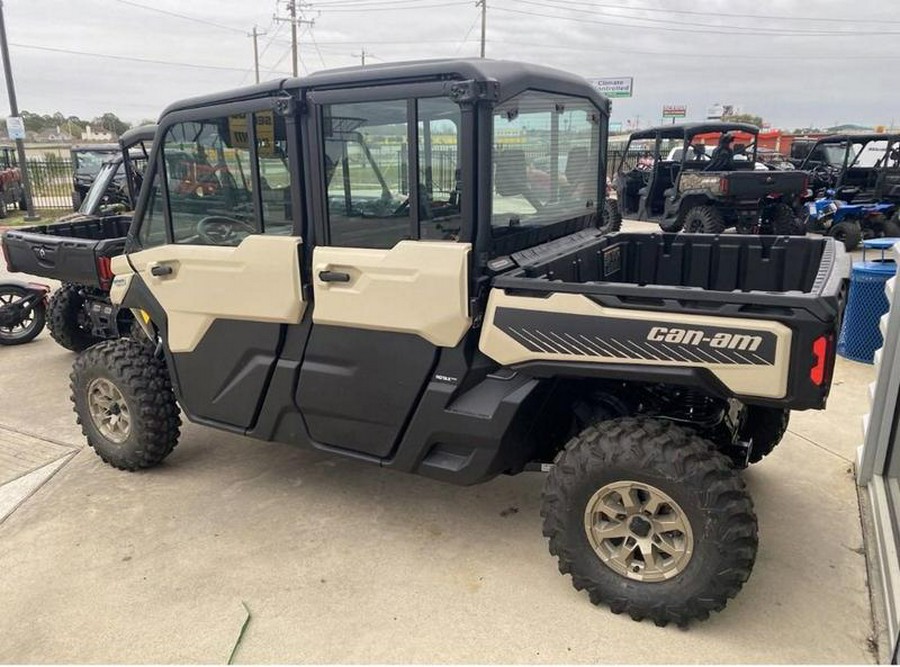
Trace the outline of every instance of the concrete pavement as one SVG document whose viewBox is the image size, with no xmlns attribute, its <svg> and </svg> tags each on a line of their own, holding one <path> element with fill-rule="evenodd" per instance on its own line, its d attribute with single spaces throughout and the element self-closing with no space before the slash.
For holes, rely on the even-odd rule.
<svg viewBox="0 0 900 667">
<path fill-rule="evenodd" d="M 828 411 L 793 414 L 789 435 L 770 457 L 745 473 L 760 520 L 760 550 L 753 576 L 724 612 L 684 630 L 637 623 L 594 607 L 559 574 L 539 530 L 540 474 L 526 474 L 470 488 L 459 488 L 279 444 L 262 443 L 193 425 L 184 426 L 180 447 L 157 469 L 131 475 L 107 467 L 88 449 L 81 449 L 0 525 L 0 662 L 225 662 L 250 608 L 251 618 L 235 657 L 238 662 L 557 662 L 598 663 L 872 662 L 872 627 L 858 509 L 850 462 L 861 439 L 859 417 L 866 410 L 865 387 L 872 379 L 872 367 L 840 360 Z M 54 442 L 58 446 L 83 447 L 68 400 L 67 375 L 74 355 L 58 347 L 45 332 L 32 345 L 0 349 L 0 426 Z"/>
</svg>

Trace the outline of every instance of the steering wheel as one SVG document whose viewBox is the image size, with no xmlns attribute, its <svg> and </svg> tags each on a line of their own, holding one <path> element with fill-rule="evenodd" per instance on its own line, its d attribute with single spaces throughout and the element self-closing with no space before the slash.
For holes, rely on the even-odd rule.
<svg viewBox="0 0 900 667">
<path fill-rule="evenodd" d="M 211 215 L 203 218 L 197 223 L 196 231 L 203 241 L 211 245 L 232 245 L 237 235 L 241 230 L 251 234 L 256 231 L 252 225 L 243 221 L 219 215 Z"/>
</svg>

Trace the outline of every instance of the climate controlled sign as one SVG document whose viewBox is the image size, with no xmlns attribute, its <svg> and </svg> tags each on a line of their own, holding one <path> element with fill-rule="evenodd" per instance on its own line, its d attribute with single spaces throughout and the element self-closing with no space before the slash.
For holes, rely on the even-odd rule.
<svg viewBox="0 0 900 667">
<path fill-rule="evenodd" d="M 664 118 L 685 118 L 687 114 L 687 107 L 683 105 L 663 105 L 662 116 Z"/>
<path fill-rule="evenodd" d="M 589 79 L 590 83 L 601 93 L 611 98 L 625 98 L 632 97 L 633 89 L 633 77 L 618 77 L 616 78 L 609 78 Z"/>
</svg>

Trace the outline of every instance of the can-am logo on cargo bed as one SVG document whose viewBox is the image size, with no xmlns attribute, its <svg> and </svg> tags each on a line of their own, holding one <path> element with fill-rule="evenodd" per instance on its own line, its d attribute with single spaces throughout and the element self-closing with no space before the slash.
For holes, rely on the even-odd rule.
<svg viewBox="0 0 900 667">
<path fill-rule="evenodd" d="M 670 327 L 658 327 L 652 327 L 647 336 L 648 341 L 697 346 L 705 344 L 712 348 L 755 352 L 762 343 L 762 337 L 753 335 L 722 332 L 708 334 L 701 330 Z"/>
</svg>

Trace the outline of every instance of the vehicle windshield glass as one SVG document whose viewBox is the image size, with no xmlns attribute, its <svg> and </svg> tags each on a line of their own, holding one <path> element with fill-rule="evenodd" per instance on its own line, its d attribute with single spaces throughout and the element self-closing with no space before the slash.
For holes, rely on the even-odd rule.
<svg viewBox="0 0 900 667">
<path fill-rule="evenodd" d="M 124 167 L 121 161 L 114 161 L 103 164 L 100 169 L 85 198 L 78 209 L 80 213 L 88 214 L 92 214 L 97 212 L 102 202 L 104 196 L 116 177 L 124 178 Z"/>
<path fill-rule="evenodd" d="M 494 114 L 493 160 L 494 164 L 492 224 L 494 237 L 510 233 L 520 228 L 545 227 L 595 213 L 598 196 L 600 114 L 586 99 L 528 91 L 497 107 Z"/>
<path fill-rule="evenodd" d="M 110 158 L 114 153 L 107 151 L 94 151 L 89 150 L 85 151 L 78 151 L 73 154 L 73 167 L 78 174 L 95 175 L 99 172 L 104 162 Z"/>
<path fill-rule="evenodd" d="M 871 168 L 883 166 L 885 156 L 890 142 L 886 140 L 880 140 L 876 141 L 870 141 L 864 144 L 858 143 L 854 143 L 851 147 L 851 160 L 849 166 L 867 168 Z"/>
</svg>

